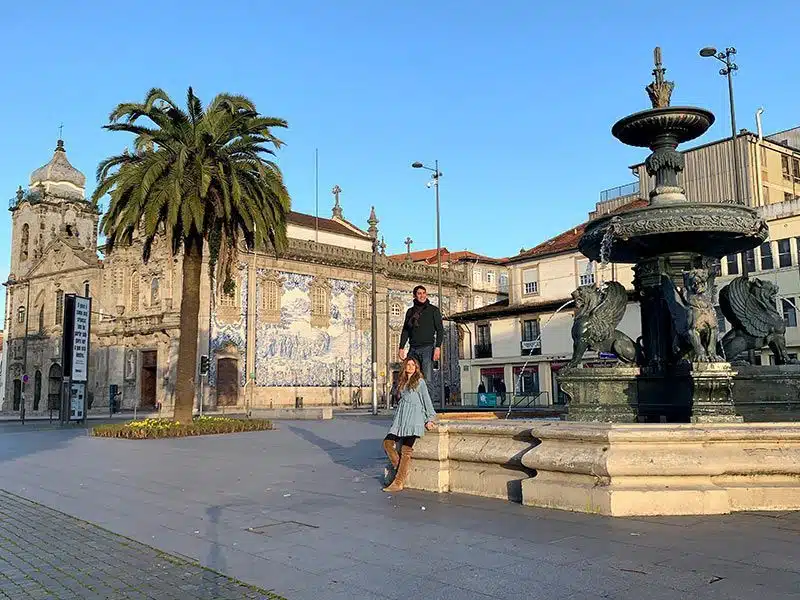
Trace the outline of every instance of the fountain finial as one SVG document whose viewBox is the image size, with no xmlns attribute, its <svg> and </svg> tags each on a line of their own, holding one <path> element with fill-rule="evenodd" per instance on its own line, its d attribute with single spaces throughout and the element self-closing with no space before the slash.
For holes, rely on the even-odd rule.
<svg viewBox="0 0 800 600">
<path fill-rule="evenodd" d="M 653 108 L 665 108 L 670 106 L 670 102 L 671 94 L 674 88 L 674 82 L 667 81 L 663 78 L 666 71 L 662 64 L 662 56 L 660 47 L 655 47 L 654 52 L 654 61 L 655 67 L 653 71 L 654 80 L 645 88 L 650 98 Z"/>
</svg>

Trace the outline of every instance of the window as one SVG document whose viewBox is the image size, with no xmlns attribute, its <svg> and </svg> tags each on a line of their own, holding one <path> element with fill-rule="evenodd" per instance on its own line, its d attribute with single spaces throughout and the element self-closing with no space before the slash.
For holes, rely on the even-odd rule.
<svg viewBox="0 0 800 600">
<path fill-rule="evenodd" d="M 789 192 L 784 192 L 784 200 L 785 202 L 789 202 L 792 201 L 793 197 L 793 195 Z"/>
<path fill-rule="evenodd" d="M 157 305 L 160 301 L 160 283 L 159 278 L 156 277 L 151 280 L 151 306 Z"/>
<path fill-rule="evenodd" d="M 587 285 L 591 285 L 595 283 L 594 263 L 587 260 L 577 260 L 578 281 L 580 286 Z"/>
<path fill-rule="evenodd" d="M 361 320 L 370 320 L 371 316 L 371 312 L 370 299 L 367 293 L 362 292 L 358 294 L 357 299 L 357 318 Z"/>
<path fill-rule="evenodd" d="M 529 365 L 525 367 L 514 367 L 513 371 L 513 375 L 515 394 L 519 396 L 538 396 L 540 391 L 538 365 Z"/>
<path fill-rule="evenodd" d="M 796 158 L 792 158 L 792 174 L 794 178 L 796 178 L 800 179 L 800 159 Z"/>
<path fill-rule="evenodd" d="M 527 319 L 522 321 L 521 342 L 521 354 L 524 356 L 541 354 L 540 323 L 538 319 Z"/>
<path fill-rule="evenodd" d="M 64 293 L 62 289 L 56 290 L 55 315 L 55 322 L 57 325 L 63 323 L 64 309 Z"/>
<path fill-rule="evenodd" d="M 781 301 L 783 316 L 786 327 L 797 327 L 797 317 L 794 298 L 783 298 Z"/>
<path fill-rule="evenodd" d="M 772 270 L 774 267 L 774 263 L 772 253 L 771 243 L 769 241 L 764 243 L 760 245 L 761 263 L 761 269 L 765 271 L 768 270 Z"/>
<path fill-rule="evenodd" d="M 726 257 L 727 263 L 727 275 L 735 275 L 739 273 L 739 256 L 735 254 L 734 255 L 730 255 Z"/>
<path fill-rule="evenodd" d="M 783 177 L 785 179 L 790 179 L 790 165 L 789 156 L 785 155 L 781 155 L 781 165 Z"/>
<path fill-rule="evenodd" d="M 748 272 L 752 273 L 756 271 L 755 254 L 753 248 L 745 253 Z"/>
<path fill-rule="evenodd" d="M 718 259 L 714 259 L 710 266 L 710 271 L 713 276 L 721 276 L 722 272 L 721 267 L 721 261 Z"/>
<path fill-rule="evenodd" d="M 312 316 L 327 317 L 329 312 L 328 307 L 328 301 L 327 290 L 321 286 L 312 287 L 311 294 L 311 308 Z"/>
<path fill-rule="evenodd" d="M 522 326 L 522 337 L 523 341 L 533 341 L 539 339 L 540 333 L 540 324 L 538 319 L 528 319 L 523 321 Z"/>
<path fill-rule="evenodd" d="M 792 265 L 791 250 L 791 246 L 790 239 L 782 239 L 777 241 L 778 251 L 778 262 L 780 268 L 789 267 Z"/>
<path fill-rule="evenodd" d="M 27 223 L 23 225 L 22 230 L 20 246 L 20 259 L 24 261 L 28 259 L 29 247 L 29 226 Z"/>
<path fill-rule="evenodd" d="M 226 292 L 224 284 L 221 292 L 220 301 L 220 305 L 224 307 L 236 307 L 236 298 L 238 287 L 236 280 L 234 279 L 229 287 L 229 293 Z"/>
<path fill-rule="evenodd" d="M 487 271 L 486 276 L 486 280 L 488 284 L 493 284 L 495 281 L 495 272 L 493 271 Z"/>
<path fill-rule="evenodd" d="M 499 285 L 498 287 L 500 292 L 508 292 L 508 275 L 504 273 L 501 273 L 499 277 Z"/>
<path fill-rule="evenodd" d="M 473 272 L 473 279 L 474 283 L 481 283 L 482 281 L 482 271 L 479 269 L 475 269 Z"/>
<path fill-rule="evenodd" d="M 130 300 L 131 312 L 136 312 L 139 310 L 140 294 L 140 289 L 139 287 L 140 283 L 140 279 L 137 272 L 133 271 L 131 274 L 130 295 Z"/>
<path fill-rule="evenodd" d="M 17 315 L 17 319 L 18 323 L 24 323 L 25 321 L 25 308 L 21 306 L 18 308 Z"/>
<path fill-rule="evenodd" d="M 538 285 L 538 268 L 523 270 L 523 293 L 526 295 L 538 294 L 539 290 Z"/>
<path fill-rule="evenodd" d="M 720 306 L 715 306 L 716 318 L 717 318 L 718 334 L 720 336 L 725 333 L 726 329 L 726 321 L 723 313 Z"/>
<path fill-rule="evenodd" d="M 263 311 L 270 312 L 278 312 L 280 308 L 278 288 L 278 283 L 275 281 L 262 281 L 262 292 L 261 305 Z"/>
<path fill-rule="evenodd" d="M 487 323 L 482 324 L 478 324 L 476 331 L 476 341 L 478 346 L 489 346 L 491 343 L 490 325 Z"/>
<path fill-rule="evenodd" d="M 763 185 L 762 188 L 763 203 L 766 205 L 770 203 L 769 191 L 769 187 L 767 185 Z"/>
<path fill-rule="evenodd" d="M 483 306 L 484 305 L 483 298 L 480 296 L 474 296 L 473 304 L 474 308 L 479 308 Z"/>
<path fill-rule="evenodd" d="M 393 330 L 390 334 L 390 341 L 389 356 L 391 357 L 397 354 L 397 351 L 399 347 L 400 333 Z"/>
<path fill-rule="evenodd" d="M 400 317 L 402 313 L 402 306 L 398 303 L 393 303 L 391 306 L 390 310 L 392 318 L 393 317 Z"/>
</svg>

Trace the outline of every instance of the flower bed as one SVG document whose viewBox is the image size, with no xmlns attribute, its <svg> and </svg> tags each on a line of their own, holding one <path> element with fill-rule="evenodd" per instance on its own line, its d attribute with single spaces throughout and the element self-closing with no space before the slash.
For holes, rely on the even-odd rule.
<svg viewBox="0 0 800 600">
<path fill-rule="evenodd" d="M 146 439 L 179 437 L 269 430 L 273 428 L 271 421 L 263 419 L 239 419 L 210 416 L 195 417 L 190 423 L 183 423 L 167 419 L 147 419 L 117 424 L 108 424 L 96 426 L 92 430 L 92 436 L 103 437 L 133 439 Z"/>
</svg>

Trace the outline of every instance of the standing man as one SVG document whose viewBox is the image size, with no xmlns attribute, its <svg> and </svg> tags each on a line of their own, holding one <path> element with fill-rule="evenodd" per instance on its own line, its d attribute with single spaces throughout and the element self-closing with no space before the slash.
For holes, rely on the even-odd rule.
<svg viewBox="0 0 800 600">
<path fill-rule="evenodd" d="M 408 340 L 410 347 L 408 355 L 417 359 L 420 363 L 425 380 L 430 383 L 433 375 L 433 362 L 440 360 L 441 348 L 443 341 L 444 331 L 440 309 L 430 303 L 425 286 L 419 285 L 413 289 L 414 299 L 414 305 L 406 313 L 399 345 L 398 357 L 402 362 L 406 357 L 405 345 Z"/>
</svg>

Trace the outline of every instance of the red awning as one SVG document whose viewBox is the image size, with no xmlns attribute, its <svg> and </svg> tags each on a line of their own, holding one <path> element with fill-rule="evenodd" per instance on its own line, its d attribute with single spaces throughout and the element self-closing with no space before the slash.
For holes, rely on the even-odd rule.
<svg viewBox="0 0 800 600">
<path fill-rule="evenodd" d="M 488 367 L 486 368 L 481 368 L 480 371 L 481 376 L 504 376 L 504 367 Z"/>
</svg>

